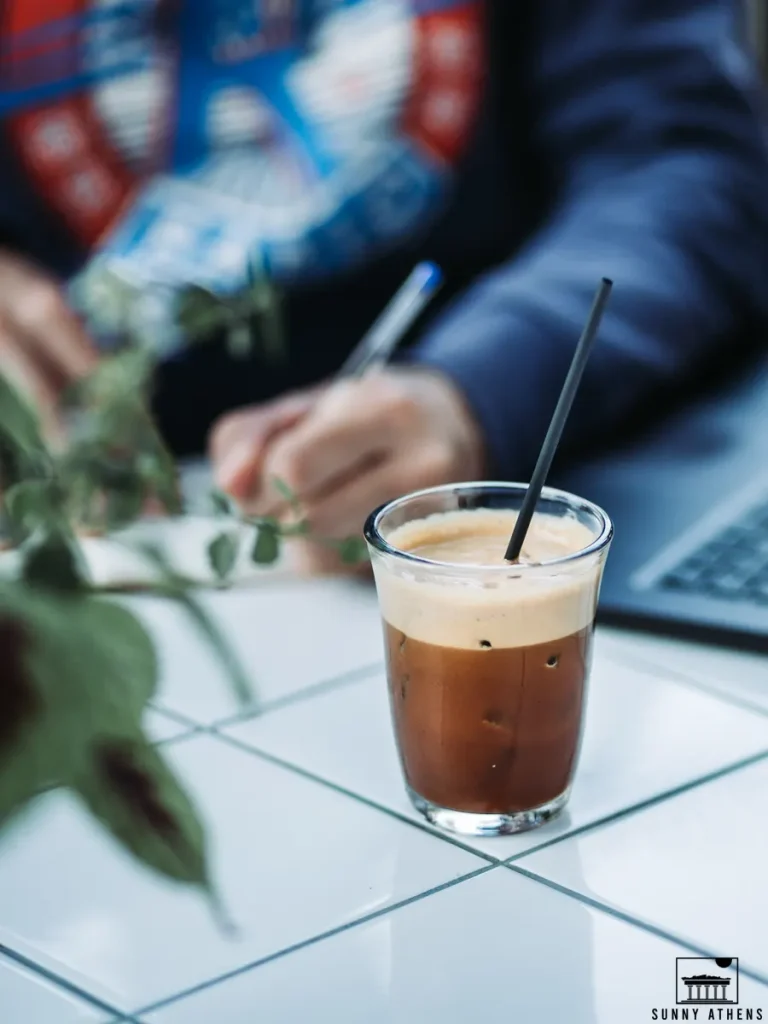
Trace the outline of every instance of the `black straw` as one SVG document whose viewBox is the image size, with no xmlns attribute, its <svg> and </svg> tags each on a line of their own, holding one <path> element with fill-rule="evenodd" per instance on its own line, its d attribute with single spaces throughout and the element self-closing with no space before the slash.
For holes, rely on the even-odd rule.
<svg viewBox="0 0 768 1024">
<path fill-rule="evenodd" d="M 506 561 L 518 562 L 537 503 L 548 475 L 577 392 L 614 283 L 604 277 L 598 289 L 591 312 L 580 339 L 527 491 L 505 556 Z"/>
</svg>

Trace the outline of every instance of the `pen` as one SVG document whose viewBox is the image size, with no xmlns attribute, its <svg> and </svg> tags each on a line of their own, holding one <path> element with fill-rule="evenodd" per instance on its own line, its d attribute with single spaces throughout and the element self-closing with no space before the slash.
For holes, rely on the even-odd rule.
<svg viewBox="0 0 768 1024">
<path fill-rule="evenodd" d="M 440 268 L 432 262 L 422 262 L 417 265 L 382 313 L 352 352 L 339 371 L 338 378 L 360 378 L 372 369 L 386 364 L 409 329 L 440 288 L 443 278 Z"/>
</svg>

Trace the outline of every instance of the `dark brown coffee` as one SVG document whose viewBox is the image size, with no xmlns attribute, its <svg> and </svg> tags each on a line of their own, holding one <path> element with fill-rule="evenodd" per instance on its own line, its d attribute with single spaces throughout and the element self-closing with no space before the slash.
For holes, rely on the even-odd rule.
<svg viewBox="0 0 768 1024">
<path fill-rule="evenodd" d="M 443 808 L 478 814 L 507 814 L 539 808 L 563 794 L 570 784 L 578 752 L 591 648 L 592 625 L 564 638 L 531 645 L 495 648 L 489 641 L 479 639 L 475 648 L 438 645 L 414 639 L 386 622 L 388 674 L 395 731 L 407 783 L 416 794 Z"/>
</svg>

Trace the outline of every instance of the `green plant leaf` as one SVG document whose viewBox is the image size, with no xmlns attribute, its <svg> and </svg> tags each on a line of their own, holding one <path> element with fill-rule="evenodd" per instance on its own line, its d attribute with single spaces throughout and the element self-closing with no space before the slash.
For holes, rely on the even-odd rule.
<svg viewBox="0 0 768 1024">
<path fill-rule="evenodd" d="M 169 515 L 180 515 L 183 510 L 183 502 L 177 467 L 158 433 L 151 440 L 151 450 L 143 452 L 138 458 L 138 464 L 140 475 L 146 486 L 147 492 L 157 497 Z"/>
<path fill-rule="evenodd" d="M 310 536 L 311 532 L 309 523 L 305 519 L 298 522 L 289 524 L 281 524 L 279 530 L 282 538 L 303 537 Z"/>
<path fill-rule="evenodd" d="M 302 506 L 299 498 L 285 481 L 278 477 L 272 477 L 272 484 L 281 496 L 289 503 L 296 513 L 300 515 L 302 512 Z"/>
<path fill-rule="evenodd" d="M 153 646 L 144 628 L 126 608 L 92 597 L 69 600 L 29 591 L 15 583 L 0 585 L 0 657 L 4 670 L 4 685 L 0 690 L 0 826 L 25 808 L 37 795 L 64 785 L 78 792 L 90 810 L 137 859 L 172 879 L 208 887 L 204 832 L 194 808 L 158 752 L 152 748 L 141 732 L 141 716 L 157 682 L 157 660 Z"/>
<path fill-rule="evenodd" d="M 214 488 L 210 491 L 209 496 L 214 515 L 221 517 L 233 517 L 236 513 L 236 507 L 232 499 L 223 491 Z"/>
<path fill-rule="evenodd" d="M 273 286 L 269 285 L 267 289 L 262 289 L 258 294 L 256 305 L 258 317 L 257 321 L 260 331 L 262 349 L 267 357 L 274 361 L 285 358 L 287 350 L 281 299 L 279 294 Z"/>
<path fill-rule="evenodd" d="M 0 373 L 0 474 L 2 485 L 8 487 L 29 477 L 39 475 L 49 462 L 49 454 L 43 439 L 39 421 L 35 412 L 25 399 L 4 376 Z"/>
<path fill-rule="evenodd" d="M 216 623 L 200 603 L 194 599 L 190 591 L 184 589 L 175 598 L 183 607 L 201 634 L 205 637 L 223 665 L 239 703 L 244 706 L 251 706 L 255 704 L 254 692 L 249 678 L 229 643 L 224 637 Z"/>
<path fill-rule="evenodd" d="M 285 336 L 282 305 L 280 293 L 269 275 L 263 252 L 259 248 L 251 253 L 248 266 L 248 282 L 247 295 L 248 313 L 255 321 L 253 326 L 258 332 L 261 350 L 269 359 L 274 360 L 284 357 L 286 352 Z"/>
<path fill-rule="evenodd" d="M 280 525 L 270 520 L 263 520 L 258 523 L 256 536 L 251 555 L 251 559 L 255 564 L 264 566 L 273 564 L 278 560 L 280 553 Z"/>
<path fill-rule="evenodd" d="M 341 559 L 344 564 L 353 565 L 363 563 L 368 560 L 368 550 L 365 540 L 361 537 L 351 537 L 343 540 L 336 545 Z"/>
<path fill-rule="evenodd" d="M 75 788 L 91 812 L 137 859 L 168 877 L 183 882 L 208 887 L 205 834 L 196 809 L 156 749 L 149 745 L 142 735 L 132 737 L 96 739 L 91 748 L 88 771 L 77 779 Z"/>
<path fill-rule="evenodd" d="M 82 554 L 76 541 L 62 530 L 53 530 L 24 551 L 22 565 L 22 580 L 31 587 L 66 594 L 78 594 L 88 587 L 88 578 Z"/>
<path fill-rule="evenodd" d="M 0 656 L 2 660 L 2 686 L 0 686 L 0 755 L 16 737 L 22 725 L 39 711 L 40 703 L 37 693 L 27 677 L 26 659 L 30 640 L 29 631 L 24 621 L 7 613 L 0 615 Z"/>
<path fill-rule="evenodd" d="M 145 705 L 156 685 L 157 665 L 154 649 L 143 627 L 125 608 L 91 597 L 64 597 L 12 583 L 0 584 L 0 661 L 4 669 L 0 700 L 3 717 L 15 723 L 0 736 L 0 824 L 41 792 L 72 783 L 86 769 L 89 749 L 96 737 L 136 735 Z"/>
<path fill-rule="evenodd" d="M 228 578 L 235 566 L 239 551 L 239 536 L 233 532 L 220 534 L 211 541 L 208 547 L 208 558 L 210 566 L 219 580 L 223 582 Z"/>
<path fill-rule="evenodd" d="M 229 353 L 233 359 L 245 359 L 252 352 L 252 334 L 250 326 L 247 320 L 235 320 L 230 326 L 227 332 L 227 348 Z"/>
<path fill-rule="evenodd" d="M 84 453 L 84 468 L 98 487 L 106 492 L 129 493 L 135 490 L 140 481 L 134 461 L 130 452 L 116 456 L 109 452 L 106 441 L 101 449 L 89 452 L 90 458 Z"/>
<path fill-rule="evenodd" d="M 122 679 L 126 702 L 135 714 L 139 715 L 151 699 L 156 696 L 158 673 L 158 660 L 153 642 L 143 625 L 130 610 L 119 604 L 96 597 L 89 597 L 80 606 L 79 615 L 85 630 L 104 638 L 104 664 L 101 671 L 114 678 Z"/>
<path fill-rule="evenodd" d="M 142 513 L 146 499 L 151 491 L 151 486 L 142 476 L 136 453 L 119 451 L 105 439 L 100 441 L 93 439 L 81 440 L 62 456 L 57 465 L 60 490 L 66 497 L 66 508 L 74 523 L 115 530 L 131 525 Z"/>
<path fill-rule="evenodd" d="M 0 585 L 0 619 L 15 624 L 14 630 L 21 628 L 25 642 L 22 649 L 24 680 L 33 689 L 45 736 L 38 753 L 49 767 L 45 771 L 52 785 L 71 782 L 73 768 L 82 767 L 86 747 L 94 734 L 134 734 L 147 701 L 155 693 L 157 664 L 154 648 L 143 627 L 126 608 L 93 597 L 67 598 L 30 590 L 14 583 Z M 25 749 L 31 738 L 19 735 L 19 744 Z M 8 648 L 8 631 L 4 633 L 3 663 Z M 3 744 L 2 753 L 8 753 L 8 746 Z"/>
<path fill-rule="evenodd" d="M 52 481 L 31 479 L 22 481 L 10 487 L 4 495 L 4 508 L 15 534 L 22 538 L 28 535 L 60 514 L 54 499 Z"/>
<path fill-rule="evenodd" d="M 65 514 L 68 521 L 79 526 L 99 526 L 96 509 L 101 495 L 92 479 L 85 474 L 67 479 L 66 484 L 62 486 L 65 496 Z"/>
<path fill-rule="evenodd" d="M 139 518 L 143 510 L 145 501 L 145 490 L 141 480 L 135 480 L 130 488 L 108 492 L 106 496 L 105 509 L 105 518 L 108 529 L 117 530 L 129 526 Z"/>
<path fill-rule="evenodd" d="M 176 312 L 176 319 L 183 332 L 193 341 L 204 340 L 215 333 L 229 322 L 229 315 L 225 303 L 220 297 L 200 286 L 192 285 L 184 290 L 179 299 Z"/>
<path fill-rule="evenodd" d="M 176 465 L 152 419 L 146 401 L 144 378 L 149 363 L 143 358 L 133 363 L 126 355 L 115 357 L 108 372 L 100 373 L 98 382 L 85 388 L 82 405 L 74 419 L 69 448 L 59 460 L 57 469 L 67 496 L 67 503 L 74 516 L 80 510 L 80 518 L 94 508 L 105 525 L 112 528 L 127 526 L 142 515 L 147 499 L 155 497 L 172 516 L 182 511 L 182 500 Z"/>
<path fill-rule="evenodd" d="M 80 385 L 80 400 L 82 404 L 99 407 L 103 414 L 119 414 L 125 403 L 135 403 L 146 396 L 155 366 L 155 359 L 151 352 L 139 347 L 130 347 L 101 359 L 92 373 Z"/>
<path fill-rule="evenodd" d="M 30 453 L 39 453 L 48 451 L 43 441 L 39 421 L 32 407 L 6 378 L 0 374 L 0 433 L 11 441 L 19 450 Z"/>
</svg>

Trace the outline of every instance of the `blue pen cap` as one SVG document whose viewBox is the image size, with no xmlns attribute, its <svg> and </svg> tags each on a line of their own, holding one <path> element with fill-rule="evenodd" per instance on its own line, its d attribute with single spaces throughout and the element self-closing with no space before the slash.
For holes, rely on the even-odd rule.
<svg viewBox="0 0 768 1024">
<path fill-rule="evenodd" d="M 439 288 L 443 281 L 443 274 L 441 269 L 436 263 L 429 261 L 424 261 L 417 266 L 416 270 L 419 275 L 421 290 L 428 293 L 433 292 Z"/>
</svg>

